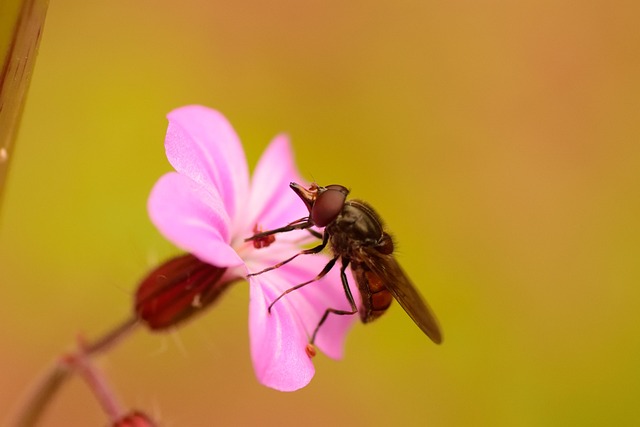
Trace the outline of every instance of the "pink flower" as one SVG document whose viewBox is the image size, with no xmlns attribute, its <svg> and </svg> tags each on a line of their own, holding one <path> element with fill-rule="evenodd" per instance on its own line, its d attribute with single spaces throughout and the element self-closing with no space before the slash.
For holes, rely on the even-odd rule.
<svg viewBox="0 0 640 427">
<path fill-rule="evenodd" d="M 309 214 L 305 206 L 289 188 L 289 182 L 302 182 L 293 162 L 293 156 L 287 137 L 280 134 L 271 142 L 259 162 L 250 181 L 246 159 L 238 137 L 226 119 L 219 112 L 200 106 L 187 106 L 170 112 L 165 147 L 168 159 L 177 172 L 170 172 L 160 178 L 152 190 L 148 203 L 151 220 L 166 238 L 201 261 L 216 267 L 221 282 L 229 283 L 274 265 L 298 252 L 315 239 L 306 231 L 301 230 L 275 235 L 275 241 L 261 246 L 244 240 L 259 231 L 280 227 Z M 265 385 L 283 391 L 292 391 L 307 385 L 314 374 L 314 368 L 306 349 L 310 337 L 327 307 L 349 310 L 337 267 L 323 279 L 290 293 L 273 305 L 270 314 L 266 308 L 285 290 L 315 277 L 330 259 L 323 255 L 304 255 L 280 268 L 248 278 L 250 294 L 249 323 L 251 354 L 257 378 Z M 331 358 L 342 358 L 346 333 L 357 317 L 330 315 L 319 331 L 314 344 Z M 357 297 L 355 286 L 352 291 Z"/>
</svg>

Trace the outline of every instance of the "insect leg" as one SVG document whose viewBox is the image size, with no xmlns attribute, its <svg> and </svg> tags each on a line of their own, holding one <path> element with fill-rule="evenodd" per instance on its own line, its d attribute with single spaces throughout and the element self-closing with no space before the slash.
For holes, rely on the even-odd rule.
<svg viewBox="0 0 640 427">
<path fill-rule="evenodd" d="M 315 247 L 309 249 L 303 250 L 289 258 L 272 266 L 255 273 L 251 273 L 246 276 L 248 277 L 255 276 L 280 267 L 288 263 L 300 255 L 309 254 L 315 254 L 321 252 L 326 246 L 328 242 L 329 235 L 325 233 L 323 240 L 321 244 Z"/>
<path fill-rule="evenodd" d="M 315 230 L 308 228 L 307 230 L 310 234 L 319 239 L 321 239 L 323 238 L 323 234 Z"/>
<path fill-rule="evenodd" d="M 279 233 L 286 232 L 299 229 L 307 229 L 313 225 L 309 217 L 304 217 L 306 218 L 301 218 L 283 227 L 258 233 L 244 240 L 246 242 L 265 237 L 271 235 Z"/>
<path fill-rule="evenodd" d="M 345 272 L 346 269 L 350 261 L 349 259 L 342 258 L 342 265 L 340 270 L 340 274 L 344 290 L 348 301 L 351 307 L 351 311 L 334 309 L 335 308 L 328 308 L 324 313 L 318 324 L 315 329 L 309 343 L 313 345 L 317 334 L 320 328 L 326 320 L 329 314 L 331 313 L 339 315 L 352 315 L 357 313 L 358 311 L 356 304 L 350 289 Z"/>
<path fill-rule="evenodd" d="M 314 278 L 308 281 L 288 289 L 279 296 L 269 305 L 268 310 L 269 314 L 271 311 L 271 309 L 276 302 L 286 295 L 291 292 L 307 285 L 320 279 L 326 275 L 333 267 L 337 261 L 338 257 L 334 257 L 329 261 L 318 275 Z"/>
</svg>

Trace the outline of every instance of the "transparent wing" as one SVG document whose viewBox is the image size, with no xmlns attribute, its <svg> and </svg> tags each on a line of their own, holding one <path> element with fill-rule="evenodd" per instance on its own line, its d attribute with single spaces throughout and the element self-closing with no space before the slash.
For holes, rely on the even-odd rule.
<svg viewBox="0 0 640 427">
<path fill-rule="evenodd" d="M 435 316 L 433 312 L 411 282 L 410 280 L 393 255 L 388 255 L 382 254 L 372 247 L 362 247 L 364 253 L 362 257 L 363 262 L 379 277 L 390 292 L 417 325 L 431 340 L 437 344 L 442 343 L 442 334 Z"/>
</svg>

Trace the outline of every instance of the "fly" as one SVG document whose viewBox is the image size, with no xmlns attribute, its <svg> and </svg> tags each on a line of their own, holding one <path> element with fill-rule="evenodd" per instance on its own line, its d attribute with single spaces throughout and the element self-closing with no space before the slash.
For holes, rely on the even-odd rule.
<svg viewBox="0 0 640 427">
<path fill-rule="evenodd" d="M 263 242 L 274 234 L 305 229 L 323 241 L 313 248 L 304 250 L 289 258 L 271 267 L 250 275 L 257 275 L 277 268 L 291 261 L 300 255 L 320 253 L 328 244 L 334 256 L 315 278 L 286 290 L 270 304 L 269 309 L 281 298 L 287 294 L 322 278 L 333 268 L 337 261 L 341 261 L 340 273 L 343 286 L 351 310 L 326 309 L 311 337 L 310 344 L 314 343 L 317 333 L 329 314 L 344 315 L 353 315 L 359 311 L 349 287 L 345 272 L 350 265 L 362 298 L 361 322 L 367 323 L 376 319 L 385 312 L 395 298 L 415 323 L 435 344 L 442 343 L 442 334 L 434 314 L 414 286 L 393 255 L 394 245 L 392 238 L 385 230 L 382 220 L 370 205 L 360 200 L 347 200 L 349 189 L 340 185 L 331 185 L 324 187 L 313 184 L 307 189 L 296 183 L 291 183 L 290 187 L 305 204 L 309 212 L 309 216 L 297 220 L 283 227 L 258 233 L 246 239 L 246 241 Z M 322 233 L 312 230 L 313 226 L 325 229 Z"/>
</svg>

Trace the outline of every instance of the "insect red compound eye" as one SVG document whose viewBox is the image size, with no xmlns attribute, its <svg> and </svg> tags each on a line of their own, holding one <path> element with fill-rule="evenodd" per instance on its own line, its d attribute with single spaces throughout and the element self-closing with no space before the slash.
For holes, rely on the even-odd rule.
<svg viewBox="0 0 640 427">
<path fill-rule="evenodd" d="M 338 185 L 331 185 L 319 191 L 311 211 L 311 218 L 315 225 L 320 227 L 324 227 L 336 219 L 342 210 L 348 193 L 348 191 L 345 187 Z"/>
</svg>

